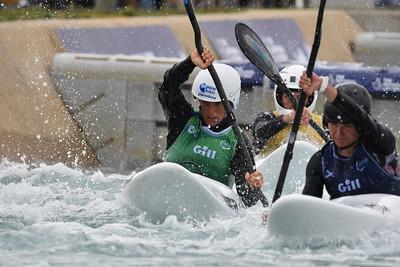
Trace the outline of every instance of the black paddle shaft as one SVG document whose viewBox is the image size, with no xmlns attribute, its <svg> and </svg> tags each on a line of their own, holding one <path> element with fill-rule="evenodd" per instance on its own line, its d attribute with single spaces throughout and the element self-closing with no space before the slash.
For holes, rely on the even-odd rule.
<svg viewBox="0 0 400 267">
<path fill-rule="evenodd" d="M 306 98 L 306 94 L 302 90 L 300 97 L 291 131 L 289 137 L 289 139 L 282 166 L 276 187 L 272 202 L 275 202 L 281 195 L 284 183 L 288 169 L 291 158 L 292 160 L 293 151 L 298 129 L 300 124 L 301 116 L 303 112 L 304 107 Z M 325 7 L 326 0 L 321 0 L 319 8 L 314 40 L 309 60 L 307 67 L 307 76 L 311 78 L 313 71 L 319 48 L 322 32 L 322 27 L 323 15 Z"/>
<path fill-rule="evenodd" d="M 212 64 L 207 68 L 214 82 L 223 105 L 229 122 L 238 140 L 238 144 L 241 152 L 245 159 L 246 171 L 252 173 L 256 170 L 242 134 L 238 126 L 236 118 L 229 103 L 224 90 L 221 82 L 215 69 Z M 203 51 L 203 48 L 201 40 L 201 32 L 190 0 L 184 0 L 184 4 L 189 18 L 194 31 L 195 39 L 195 45 L 200 57 Z M 258 196 L 264 207 L 268 207 L 269 204 L 267 199 L 261 190 L 258 190 Z"/>
</svg>

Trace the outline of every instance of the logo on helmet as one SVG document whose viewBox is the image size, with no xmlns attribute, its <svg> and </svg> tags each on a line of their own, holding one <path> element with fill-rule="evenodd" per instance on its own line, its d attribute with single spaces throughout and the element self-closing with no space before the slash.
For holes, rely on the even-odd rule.
<svg viewBox="0 0 400 267">
<path fill-rule="evenodd" d="M 216 88 L 210 85 L 208 85 L 205 83 L 201 83 L 199 87 L 198 97 L 204 97 L 210 99 L 217 99 L 216 92 Z"/>
</svg>

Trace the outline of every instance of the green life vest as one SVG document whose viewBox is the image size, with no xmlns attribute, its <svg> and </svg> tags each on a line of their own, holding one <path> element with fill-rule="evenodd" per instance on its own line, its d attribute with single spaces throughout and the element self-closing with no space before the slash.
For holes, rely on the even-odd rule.
<svg viewBox="0 0 400 267">
<path fill-rule="evenodd" d="M 224 184 L 228 185 L 229 181 L 229 175 L 231 174 L 230 165 L 234 155 L 237 143 L 236 137 L 231 127 L 217 133 L 213 132 L 207 128 L 201 126 L 199 115 L 197 114 L 190 118 L 185 127 L 176 140 L 166 152 L 165 161 L 177 163 L 192 172 L 211 178 Z"/>
</svg>

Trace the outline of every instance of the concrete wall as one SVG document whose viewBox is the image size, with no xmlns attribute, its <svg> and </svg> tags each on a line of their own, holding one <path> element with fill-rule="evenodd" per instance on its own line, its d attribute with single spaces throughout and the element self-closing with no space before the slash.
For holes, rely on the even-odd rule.
<svg viewBox="0 0 400 267">
<path fill-rule="evenodd" d="M 400 32 L 400 12 L 399 8 L 389 9 L 379 9 L 373 8 L 375 9 L 356 9 L 346 10 L 349 14 L 354 20 L 363 30 L 367 32 Z"/>
<path fill-rule="evenodd" d="M 353 42 L 353 55 L 358 62 L 362 62 L 367 65 L 375 66 L 385 66 L 400 65 L 400 10 L 396 9 L 377 9 L 373 9 L 374 16 L 371 16 L 371 9 L 356 9 L 348 10 L 349 13 L 356 22 L 360 25 L 364 32 L 360 33 Z"/>
</svg>

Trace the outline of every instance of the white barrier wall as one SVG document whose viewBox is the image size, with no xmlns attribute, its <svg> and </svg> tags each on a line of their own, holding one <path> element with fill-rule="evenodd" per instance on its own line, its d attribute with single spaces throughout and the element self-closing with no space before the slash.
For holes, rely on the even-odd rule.
<svg viewBox="0 0 400 267">
<path fill-rule="evenodd" d="M 354 57 L 358 62 L 362 62 L 370 66 L 383 66 L 400 65 L 400 32 L 364 32 L 359 34 L 358 34 L 354 42 Z"/>
</svg>

